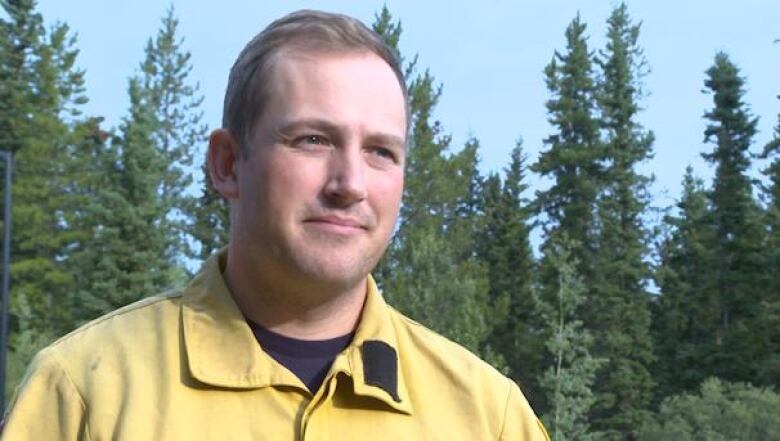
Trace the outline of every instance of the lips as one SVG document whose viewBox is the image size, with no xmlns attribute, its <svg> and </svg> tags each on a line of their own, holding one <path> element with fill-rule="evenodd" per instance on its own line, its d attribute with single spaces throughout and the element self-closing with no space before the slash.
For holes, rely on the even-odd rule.
<svg viewBox="0 0 780 441">
<path fill-rule="evenodd" d="M 349 217 L 330 215 L 319 216 L 306 219 L 305 223 L 323 230 L 343 234 L 352 234 L 358 232 L 363 231 L 368 229 L 365 223 L 355 218 Z"/>
</svg>

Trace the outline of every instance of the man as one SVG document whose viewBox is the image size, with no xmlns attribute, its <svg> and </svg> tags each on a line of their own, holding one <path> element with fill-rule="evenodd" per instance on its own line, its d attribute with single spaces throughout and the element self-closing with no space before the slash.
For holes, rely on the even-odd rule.
<svg viewBox="0 0 780 441">
<path fill-rule="evenodd" d="M 406 89 L 398 61 L 377 35 L 352 18 L 303 10 L 274 22 L 247 45 L 230 72 L 222 127 L 210 135 L 208 158 L 213 186 L 230 202 L 230 245 L 209 261 L 188 287 L 138 302 L 90 323 L 43 350 L 34 361 L 9 414 L 3 439 L 14 440 L 347 440 L 351 439 L 544 440 L 548 437 L 516 385 L 464 349 L 400 315 L 384 302 L 369 274 L 385 250 L 394 227 L 401 200 L 409 120 Z"/>
</svg>

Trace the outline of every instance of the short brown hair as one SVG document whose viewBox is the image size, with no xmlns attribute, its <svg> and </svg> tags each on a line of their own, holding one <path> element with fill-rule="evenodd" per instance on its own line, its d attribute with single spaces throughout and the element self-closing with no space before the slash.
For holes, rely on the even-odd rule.
<svg viewBox="0 0 780 441">
<path fill-rule="evenodd" d="M 264 103 L 268 98 L 268 86 L 273 56 L 282 49 L 287 48 L 307 52 L 343 52 L 366 51 L 373 53 L 385 60 L 395 74 L 401 87 L 406 107 L 407 131 L 410 124 L 409 117 L 408 92 L 398 56 L 384 41 L 381 36 L 356 19 L 345 15 L 311 10 L 301 10 L 287 15 L 275 21 L 254 37 L 242 50 L 231 69 L 224 101 L 223 116 L 223 127 L 232 133 L 240 143 L 242 152 L 247 153 L 247 142 L 254 124 L 262 112 Z"/>
</svg>

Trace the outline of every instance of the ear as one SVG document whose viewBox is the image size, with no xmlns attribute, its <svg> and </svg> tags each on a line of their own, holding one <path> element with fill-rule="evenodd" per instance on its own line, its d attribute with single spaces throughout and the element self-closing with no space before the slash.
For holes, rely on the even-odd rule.
<svg viewBox="0 0 780 441">
<path fill-rule="evenodd" d="M 211 134 L 209 138 L 209 145 L 207 157 L 209 174 L 214 188 L 224 197 L 228 199 L 237 199 L 239 194 L 237 164 L 240 159 L 240 147 L 230 132 L 225 129 L 216 129 Z"/>
</svg>

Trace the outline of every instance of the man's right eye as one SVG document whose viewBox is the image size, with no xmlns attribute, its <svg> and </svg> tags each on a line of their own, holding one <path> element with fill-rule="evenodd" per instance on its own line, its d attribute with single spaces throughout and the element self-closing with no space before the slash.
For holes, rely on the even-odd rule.
<svg viewBox="0 0 780 441">
<path fill-rule="evenodd" d="M 297 144 L 302 145 L 330 145 L 328 139 L 323 136 L 319 135 L 306 135 L 298 138 Z"/>
</svg>

